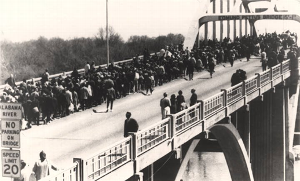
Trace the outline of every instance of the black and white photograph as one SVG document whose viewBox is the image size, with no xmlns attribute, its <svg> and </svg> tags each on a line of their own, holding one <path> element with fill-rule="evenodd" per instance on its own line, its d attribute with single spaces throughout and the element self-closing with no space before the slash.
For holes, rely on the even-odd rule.
<svg viewBox="0 0 300 181">
<path fill-rule="evenodd" d="M 0 0 L 0 132 L 1 140 L 0 181 L 212 181 L 300 181 L 300 96 L 299 92 L 300 32 L 300 0 Z"/>
</svg>

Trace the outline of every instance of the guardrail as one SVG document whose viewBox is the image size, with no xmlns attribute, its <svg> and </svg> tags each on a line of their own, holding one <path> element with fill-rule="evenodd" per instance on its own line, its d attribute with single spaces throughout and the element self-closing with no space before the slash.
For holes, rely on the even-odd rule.
<svg viewBox="0 0 300 181">
<path fill-rule="evenodd" d="M 109 173 L 115 169 L 132 160 L 131 149 L 132 142 L 131 138 L 125 138 L 111 147 L 90 158 L 83 160 L 84 165 L 83 174 L 86 175 L 86 179 L 83 180 L 95 180 Z"/>
<path fill-rule="evenodd" d="M 53 174 L 55 175 L 50 175 L 41 179 L 40 181 L 79 181 L 79 173 L 78 168 L 79 170 L 79 164 L 78 162 L 74 162 L 71 167 L 68 168 L 58 172 L 59 173 Z"/>
<path fill-rule="evenodd" d="M 154 125 L 152 125 L 149 127 L 143 130 L 139 131 L 135 134 L 136 138 L 136 156 L 139 156 L 145 152 L 149 150 L 155 146 L 166 140 L 170 138 L 169 127 L 170 127 L 169 124 L 170 120 L 171 119 L 167 118 Z"/>
<path fill-rule="evenodd" d="M 139 172 L 138 165 L 147 158 L 147 164 L 151 164 L 159 158 L 164 156 L 167 152 L 158 152 L 158 150 L 166 149 L 172 151 L 182 144 L 188 141 L 222 119 L 229 116 L 231 113 L 245 105 L 254 98 L 261 95 L 286 79 L 290 77 L 290 71 L 288 68 L 291 61 L 287 60 L 274 67 L 256 75 L 232 87 L 223 90 L 219 93 L 204 100 L 186 109 L 175 114 L 170 115 L 165 119 L 147 128 L 134 133 L 129 137 L 90 158 L 86 159 L 81 159 L 80 165 L 78 170 L 83 170 L 80 177 L 82 181 L 91 180 L 107 180 L 112 178 L 112 175 L 117 175 L 119 180 L 126 180 L 135 173 Z M 155 160 L 151 155 L 156 156 Z M 148 159 L 153 159 L 152 162 Z M 109 173 L 116 172 L 113 174 Z"/>
</svg>

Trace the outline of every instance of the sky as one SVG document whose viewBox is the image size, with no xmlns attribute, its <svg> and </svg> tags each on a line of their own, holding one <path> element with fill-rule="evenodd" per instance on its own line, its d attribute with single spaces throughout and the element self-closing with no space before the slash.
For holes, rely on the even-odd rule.
<svg viewBox="0 0 300 181">
<path fill-rule="evenodd" d="M 41 36 L 45 37 L 49 39 L 53 37 L 59 37 L 65 39 L 71 39 L 77 37 L 92 37 L 96 36 L 99 28 L 106 28 L 106 0 L 0 0 L 0 40 L 6 40 L 14 42 L 18 42 L 27 41 L 32 39 L 36 39 Z M 125 41 L 132 35 L 146 35 L 150 37 L 155 37 L 161 35 L 166 35 L 169 33 L 177 33 L 186 34 L 191 20 L 199 7 L 204 0 L 108 0 L 109 13 L 109 25 L 113 27 L 115 31 L 121 35 Z M 286 3 L 293 0 L 279 0 L 285 2 L 284 6 L 295 9 L 295 3 Z"/>
<path fill-rule="evenodd" d="M 91 37 L 95 36 L 100 28 L 106 28 L 106 0 L 0 0 L 0 27 L 2 39 L 6 39 L 15 42 L 25 41 L 32 39 L 37 39 L 40 35 L 47 38 L 56 37 L 60 37 L 64 39 L 70 39 L 76 37 Z M 199 4 L 199 0 L 108 0 L 109 14 L 109 24 L 126 40 L 132 35 L 146 35 L 151 36 L 165 35 L 169 33 L 182 33 L 187 31 L 187 27 L 195 9 L 195 4 Z"/>
</svg>

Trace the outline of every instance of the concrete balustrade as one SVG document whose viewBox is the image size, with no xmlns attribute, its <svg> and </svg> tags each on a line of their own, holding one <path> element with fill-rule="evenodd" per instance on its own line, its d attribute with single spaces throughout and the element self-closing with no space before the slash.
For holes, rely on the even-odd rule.
<svg viewBox="0 0 300 181">
<path fill-rule="evenodd" d="M 74 162 L 70 167 L 56 173 L 55 176 L 51 175 L 47 176 L 40 180 L 42 181 L 56 181 L 60 180 L 69 181 L 79 181 L 79 164 L 78 162 Z"/>
</svg>

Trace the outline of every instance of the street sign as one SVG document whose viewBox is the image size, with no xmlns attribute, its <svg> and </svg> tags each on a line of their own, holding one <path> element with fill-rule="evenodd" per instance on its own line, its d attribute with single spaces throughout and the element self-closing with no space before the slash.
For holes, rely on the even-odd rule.
<svg viewBox="0 0 300 181">
<path fill-rule="evenodd" d="M 0 119 L 17 119 L 21 120 L 22 118 L 22 105 L 19 103 L 0 103 Z"/>
<path fill-rule="evenodd" d="M 1 122 L 1 146 L 7 148 L 20 148 L 20 120 L 8 120 L 2 119 Z"/>
<path fill-rule="evenodd" d="M 21 172 L 20 155 L 20 151 L 18 150 L 6 150 L 2 149 L 1 151 L 2 165 L 2 176 L 5 177 L 21 177 Z"/>
</svg>

